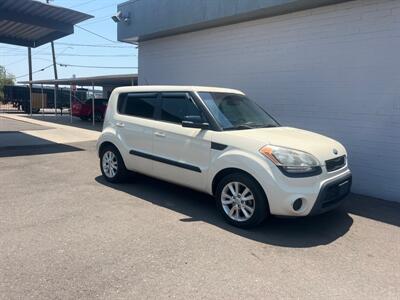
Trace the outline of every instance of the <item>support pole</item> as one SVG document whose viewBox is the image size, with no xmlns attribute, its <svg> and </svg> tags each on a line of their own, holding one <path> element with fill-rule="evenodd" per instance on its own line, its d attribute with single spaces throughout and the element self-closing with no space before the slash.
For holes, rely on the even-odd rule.
<svg viewBox="0 0 400 300">
<path fill-rule="evenodd" d="M 54 70 L 54 74 L 55 80 L 58 80 L 57 66 L 55 54 L 54 42 L 52 40 L 51 44 L 52 52 L 53 66 Z M 55 116 L 57 116 L 57 96 L 58 84 L 55 84 L 54 89 L 54 98 L 55 112 Z M 46 0 L 46 3 L 49 3 L 50 1 L 51 0 Z M 61 116 L 62 114 L 62 106 L 61 108 Z"/>
<path fill-rule="evenodd" d="M 54 104 L 55 112 L 55 116 L 57 116 L 57 92 L 56 83 L 54 86 Z"/>
<path fill-rule="evenodd" d="M 28 47 L 28 56 L 29 74 L 29 85 L 30 103 L 30 108 L 29 113 L 31 117 L 32 115 L 32 107 L 33 103 L 32 94 L 32 62 L 31 49 L 32 48 Z"/>
<path fill-rule="evenodd" d="M 41 98 L 42 106 L 41 104 L 42 108 L 42 118 L 44 118 L 44 99 L 43 88 L 43 84 L 41 84 Z"/>
<path fill-rule="evenodd" d="M 60 88 L 56 90 L 60 90 L 61 99 L 60 103 L 61 105 L 60 110 L 60 114 L 62 117 L 63 113 L 63 108 L 62 104 L 63 105 L 62 101 L 63 97 L 63 92 L 62 87 L 58 87 Z"/>
<path fill-rule="evenodd" d="M 95 97 L 94 84 L 92 81 L 92 123 L 94 127 L 95 125 Z"/>
<path fill-rule="evenodd" d="M 53 64 L 54 72 L 54 76 L 55 80 L 58 80 L 57 65 L 56 61 L 55 52 L 54 44 L 55 43 L 51 42 L 52 54 Z M 55 84 L 54 89 L 54 96 L 55 112 L 55 116 L 57 116 L 57 96 L 58 84 Z M 61 109 L 62 111 L 62 108 Z"/>
<path fill-rule="evenodd" d="M 70 95 L 69 99 L 70 105 L 70 123 L 72 123 L 72 87 L 70 84 Z"/>
</svg>

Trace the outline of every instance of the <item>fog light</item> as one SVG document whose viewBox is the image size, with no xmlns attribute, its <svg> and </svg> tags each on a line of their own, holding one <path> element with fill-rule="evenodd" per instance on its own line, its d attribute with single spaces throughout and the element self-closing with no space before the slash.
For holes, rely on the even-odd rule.
<svg viewBox="0 0 400 300">
<path fill-rule="evenodd" d="M 294 201 L 292 206 L 295 211 L 299 211 L 301 208 L 303 204 L 303 202 L 302 198 L 299 198 Z"/>
</svg>

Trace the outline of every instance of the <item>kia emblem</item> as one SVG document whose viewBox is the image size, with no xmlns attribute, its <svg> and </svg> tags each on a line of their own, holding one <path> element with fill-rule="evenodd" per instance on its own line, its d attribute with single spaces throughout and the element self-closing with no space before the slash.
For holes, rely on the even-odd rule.
<svg viewBox="0 0 400 300">
<path fill-rule="evenodd" d="M 337 149 L 333 149 L 333 152 L 336 156 L 338 154 L 338 150 Z"/>
</svg>

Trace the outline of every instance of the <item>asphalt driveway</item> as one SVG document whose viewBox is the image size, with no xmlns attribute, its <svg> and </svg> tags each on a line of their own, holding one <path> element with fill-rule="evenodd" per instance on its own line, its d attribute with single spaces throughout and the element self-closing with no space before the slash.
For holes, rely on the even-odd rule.
<svg viewBox="0 0 400 300">
<path fill-rule="evenodd" d="M 141 176 L 131 177 L 127 184 L 111 185 L 105 182 L 100 175 L 94 140 L 67 144 L 77 151 L 70 151 L 58 147 L 56 151 L 25 152 L 21 155 L 18 149 L 8 148 L 0 159 L 0 299 L 90 299 L 94 298 L 111 299 L 173 298 L 266 299 L 283 298 L 400 299 L 400 204 L 352 195 L 340 209 L 324 215 L 299 219 L 273 218 L 257 229 L 248 231 L 237 229 L 226 224 L 218 214 L 211 197 L 178 186 Z"/>
</svg>

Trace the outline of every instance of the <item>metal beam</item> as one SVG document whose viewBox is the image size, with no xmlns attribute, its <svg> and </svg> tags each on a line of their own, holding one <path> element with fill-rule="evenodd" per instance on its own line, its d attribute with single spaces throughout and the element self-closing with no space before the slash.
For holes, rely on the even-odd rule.
<svg viewBox="0 0 400 300">
<path fill-rule="evenodd" d="M 56 20 L 44 18 L 39 16 L 35 16 L 28 14 L 19 12 L 17 13 L 3 8 L 0 12 L 0 20 L 6 20 L 15 22 L 29 25 L 33 25 L 58 31 L 68 33 L 70 32 L 71 25 L 66 23 L 61 22 Z"/>
<path fill-rule="evenodd" d="M 49 34 L 43 37 L 36 41 L 21 39 L 5 37 L 0 36 L 0 43 L 10 44 L 28 47 L 35 48 L 45 44 L 51 41 L 53 41 L 63 37 L 66 35 L 64 32 L 60 32 L 56 31 Z M 71 27 L 71 32 L 68 34 L 72 34 L 74 32 L 73 27 Z"/>
<path fill-rule="evenodd" d="M 87 77 L 82 77 L 68 78 L 60 79 L 55 82 L 55 80 L 51 79 L 40 80 L 36 80 L 31 83 L 36 84 L 49 84 L 53 85 L 55 83 L 62 85 L 71 85 L 69 84 L 84 86 L 91 86 L 93 82 L 97 86 L 108 86 L 106 85 L 115 86 L 127 86 L 131 84 L 133 79 L 135 85 L 137 82 L 138 74 L 119 74 L 117 75 L 107 75 Z M 18 81 L 18 83 L 23 84 L 29 84 L 29 81 Z"/>
<path fill-rule="evenodd" d="M 0 43 L 11 44 L 20 46 L 31 47 L 33 48 L 36 47 L 35 44 L 35 42 L 27 40 L 15 38 L 4 37 L 0 36 Z"/>
</svg>

